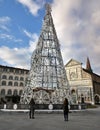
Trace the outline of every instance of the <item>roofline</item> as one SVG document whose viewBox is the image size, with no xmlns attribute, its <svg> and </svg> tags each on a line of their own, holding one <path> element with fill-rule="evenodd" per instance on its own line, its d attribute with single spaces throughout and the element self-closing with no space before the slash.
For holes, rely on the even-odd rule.
<svg viewBox="0 0 100 130">
<path fill-rule="evenodd" d="M 10 68 L 11 69 L 15 69 L 28 71 L 30 70 L 22 68 L 12 67 L 8 66 L 0 65 L 0 67 Z"/>
<path fill-rule="evenodd" d="M 98 77 L 100 77 L 100 75 L 94 73 L 89 71 L 86 69 L 82 68 L 84 71 L 90 74 L 94 75 Z"/>
<path fill-rule="evenodd" d="M 82 65 L 82 63 L 72 58 L 73 59 L 70 59 L 67 63 L 66 65 L 65 63 L 65 67 L 73 60 L 77 62 L 81 65 Z"/>
</svg>

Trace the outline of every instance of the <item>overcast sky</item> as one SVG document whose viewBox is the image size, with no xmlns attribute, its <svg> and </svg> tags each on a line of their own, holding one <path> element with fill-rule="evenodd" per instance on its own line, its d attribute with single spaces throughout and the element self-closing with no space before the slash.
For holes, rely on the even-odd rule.
<svg viewBox="0 0 100 130">
<path fill-rule="evenodd" d="M 99 74 L 100 76 L 100 0 L 46 0 L 0 0 L 0 63 L 1 65 L 5 65 L 13 67 L 18 67 L 23 68 L 30 69 L 30 60 L 32 53 L 34 50 L 40 34 L 42 26 L 43 18 L 45 14 L 45 8 L 44 6 L 46 2 L 50 2 L 52 6 L 52 15 L 55 27 L 57 34 L 61 47 L 62 56 L 65 64 L 72 58 L 82 63 L 83 63 L 83 67 L 84 69 L 86 65 L 86 61 L 87 57 L 89 57 L 91 65 L 93 72 Z"/>
</svg>

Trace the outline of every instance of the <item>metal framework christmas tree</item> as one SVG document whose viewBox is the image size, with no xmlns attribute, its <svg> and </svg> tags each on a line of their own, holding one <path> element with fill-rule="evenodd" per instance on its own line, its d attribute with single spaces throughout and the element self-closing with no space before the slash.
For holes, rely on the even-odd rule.
<svg viewBox="0 0 100 130">
<path fill-rule="evenodd" d="M 66 75 L 66 73 L 61 55 L 59 42 L 57 37 L 51 14 L 51 8 L 49 4 L 46 4 L 46 13 L 44 19 L 41 33 L 35 50 L 34 51 L 31 58 L 31 68 L 29 72 L 29 76 L 24 89 L 23 94 L 21 97 L 21 103 L 25 103 L 25 104 L 29 103 L 29 102 L 32 97 L 34 98 L 36 103 L 42 103 L 47 104 L 51 102 L 56 104 L 58 103 L 62 103 L 62 102 L 64 98 L 69 96 L 69 87 Z"/>
</svg>

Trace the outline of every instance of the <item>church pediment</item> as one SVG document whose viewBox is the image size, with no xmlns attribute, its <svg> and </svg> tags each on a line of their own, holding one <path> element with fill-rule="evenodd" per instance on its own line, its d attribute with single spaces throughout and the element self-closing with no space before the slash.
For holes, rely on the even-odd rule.
<svg viewBox="0 0 100 130">
<path fill-rule="evenodd" d="M 79 65 L 83 64 L 79 62 L 73 59 L 72 59 L 64 66 L 66 67 L 78 65 Z"/>
</svg>

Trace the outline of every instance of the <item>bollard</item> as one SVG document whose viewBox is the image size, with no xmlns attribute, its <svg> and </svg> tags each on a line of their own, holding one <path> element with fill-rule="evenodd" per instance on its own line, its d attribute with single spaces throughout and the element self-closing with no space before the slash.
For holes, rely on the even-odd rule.
<svg viewBox="0 0 100 130">
<path fill-rule="evenodd" d="M 4 103 L 4 109 L 8 108 L 7 107 L 6 103 L 5 105 Z"/>
<path fill-rule="evenodd" d="M 14 110 L 18 109 L 17 108 L 17 104 L 14 104 L 13 107 Z"/>
<path fill-rule="evenodd" d="M 50 103 L 48 106 L 49 110 L 52 110 L 53 109 L 53 105 Z"/>
<path fill-rule="evenodd" d="M 79 105 L 79 110 L 81 110 L 81 105 Z"/>
</svg>

